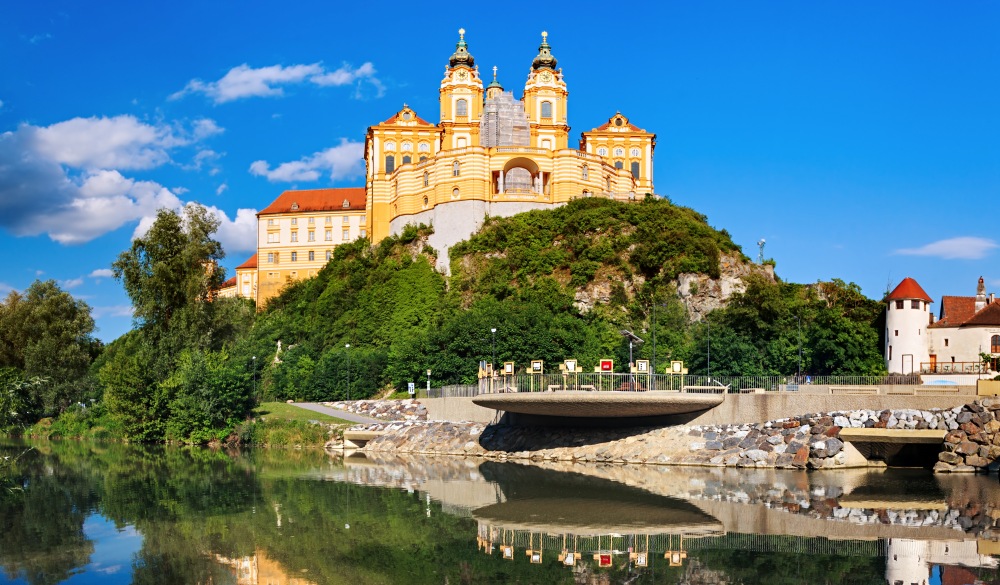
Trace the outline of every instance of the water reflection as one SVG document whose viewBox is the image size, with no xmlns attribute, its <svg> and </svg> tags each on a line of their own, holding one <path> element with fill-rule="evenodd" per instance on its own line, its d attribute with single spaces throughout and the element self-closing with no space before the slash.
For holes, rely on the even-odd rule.
<svg viewBox="0 0 1000 585">
<path fill-rule="evenodd" d="M 208 450 L 59 443 L 0 447 L 0 583 L 199 583 L 203 584 L 530 583 L 964 583 L 997 581 L 997 520 L 1000 516 L 1000 494 L 995 477 L 965 476 L 934 477 L 923 472 L 825 473 L 561 464 L 527 465 L 460 459 L 333 459 L 321 453 L 279 451 L 231 454 Z"/>
</svg>

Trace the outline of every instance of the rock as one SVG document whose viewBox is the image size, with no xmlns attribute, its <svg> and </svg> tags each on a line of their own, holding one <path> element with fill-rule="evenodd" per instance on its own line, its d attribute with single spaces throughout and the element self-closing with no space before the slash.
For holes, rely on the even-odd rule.
<svg viewBox="0 0 1000 585">
<path fill-rule="evenodd" d="M 802 446 L 797 450 L 793 453 L 793 459 L 792 463 L 797 466 L 804 466 L 807 464 L 809 456 L 809 448 L 806 446 Z M 791 450 L 789 448 L 789 453 Z"/>
<path fill-rule="evenodd" d="M 851 421 L 847 418 L 843 416 L 838 416 L 833 419 L 833 424 L 839 427 L 848 427 L 852 426 Z"/>
<path fill-rule="evenodd" d="M 975 443 L 970 441 L 966 441 L 958 445 L 955 452 L 964 455 L 968 455 L 977 454 L 978 452 L 979 445 Z"/>
<path fill-rule="evenodd" d="M 980 433 L 983 429 L 978 425 L 970 421 L 962 424 L 960 424 L 960 429 L 964 431 L 968 435 L 974 435 Z"/>
<path fill-rule="evenodd" d="M 950 443 L 957 444 L 965 441 L 966 437 L 965 433 L 962 431 L 954 430 L 949 432 L 945 435 L 944 440 L 945 442 Z"/>
<path fill-rule="evenodd" d="M 716 440 L 710 440 L 705 443 L 704 449 L 709 450 L 714 450 L 718 451 L 723 449 L 723 442 Z"/>
<path fill-rule="evenodd" d="M 828 457 L 834 456 L 841 452 L 844 444 L 842 441 L 836 438 L 830 438 L 825 441 L 825 450 Z"/>
<path fill-rule="evenodd" d="M 956 422 L 960 425 L 971 421 L 973 417 L 973 413 L 968 411 L 962 411 L 957 414 L 956 418 Z"/>
<path fill-rule="evenodd" d="M 744 456 L 755 462 L 765 460 L 768 454 L 764 451 L 759 449 L 753 449 L 745 452 Z"/>
<path fill-rule="evenodd" d="M 962 456 L 955 453 L 945 451 L 940 453 L 938 457 L 939 461 L 951 465 L 955 465 L 960 464 L 964 462 L 964 458 Z"/>
<path fill-rule="evenodd" d="M 784 437 L 780 435 L 775 435 L 768 438 L 767 441 L 769 444 L 773 445 L 784 444 Z"/>
<path fill-rule="evenodd" d="M 933 470 L 934 473 L 950 473 L 954 471 L 954 466 L 950 464 L 940 461 L 934 465 Z"/>
<path fill-rule="evenodd" d="M 965 458 L 965 464 L 975 467 L 985 467 L 989 465 L 989 460 L 985 458 L 978 455 L 970 455 Z"/>
</svg>

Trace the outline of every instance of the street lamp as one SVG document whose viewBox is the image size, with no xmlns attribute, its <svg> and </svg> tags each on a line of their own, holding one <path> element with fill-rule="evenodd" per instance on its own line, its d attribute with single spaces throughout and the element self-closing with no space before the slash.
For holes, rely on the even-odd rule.
<svg viewBox="0 0 1000 585">
<path fill-rule="evenodd" d="M 710 350 L 711 332 L 710 325 L 710 321 L 706 314 L 707 334 L 707 368 L 708 372 L 709 382 L 711 381 L 711 369 Z"/>
<path fill-rule="evenodd" d="M 801 327 L 800 317 L 796 315 L 798 338 L 798 371 L 797 378 L 801 379 L 802 348 Z"/>
<path fill-rule="evenodd" d="M 626 330 L 624 329 L 619 332 L 629 340 L 629 363 L 630 371 L 633 364 L 633 344 L 639 344 L 644 343 L 644 340 L 635 335 L 632 331 Z"/>
<path fill-rule="evenodd" d="M 492 350 L 491 371 L 491 375 L 495 370 L 496 356 L 495 347 L 495 338 L 497 330 L 495 327 L 491 328 L 492 340 Z"/>
<path fill-rule="evenodd" d="M 347 400 L 350 401 L 350 391 L 351 379 L 350 358 L 350 354 L 349 350 L 351 346 L 348 342 L 345 346 L 345 350 L 347 351 Z"/>
<path fill-rule="evenodd" d="M 430 379 L 432 371 L 431 369 L 427 369 L 426 371 L 427 375 L 427 398 L 431 398 L 429 394 L 430 390 L 431 381 Z"/>
<path fill-rule="evenodd" d="M 256 393 L 256 357 L 255 354 L 252 358 L 252 365 L 253 387 L 253 392 L 254 400 L 258 399 L 257 398 Z"/>
</svg>

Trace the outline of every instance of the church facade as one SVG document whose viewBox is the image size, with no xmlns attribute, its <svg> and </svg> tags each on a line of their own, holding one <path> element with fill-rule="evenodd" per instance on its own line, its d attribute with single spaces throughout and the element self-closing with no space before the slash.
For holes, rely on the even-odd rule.
<svg viewBox="0 0 1000 585">
<path fill-rule="evenodd" d="M 366 171 L 363 202 L 355 202 L 354 193 L 362 189 L 325 189 L 285 192 L 258 215 L 257 275 L 251 295 L 244 294 L 244 287 L 237 287 L 236 295 L 253 297 L 261 307 L 287 283 L 316 273 L 341 239 L 311 241 L 298 216 L 308 207 L 314 216 L 303 221 L 328 222 L 330 215 L 356 214 L 364 222 L 349 233 L 352 238 L 369 237 L 373 243 L 400 232 L 409 224 L 427 224 L 435 229 L 428 244 L 438 251 L 438 268 L 448 272 L 448 249 L 480 228 L 486 217 L 504 217 L 531 210 L 549 208 L 582 197 L 603 197 L 629 201 L 654 193 L 653 162 L 656 136 L 636 126 L 619 111 L 593 130 L 582 132 L 578 144 L 570 146 L 567 84 L 544 32 L 519 99 L 499 82 L 495 66 L 490 83 L 485 84 L 462 30 L 439 85 L 438 123 L 428 122 L 406 104 L 384 121 L 367 128 L 364 153 Z"/>
</svg>

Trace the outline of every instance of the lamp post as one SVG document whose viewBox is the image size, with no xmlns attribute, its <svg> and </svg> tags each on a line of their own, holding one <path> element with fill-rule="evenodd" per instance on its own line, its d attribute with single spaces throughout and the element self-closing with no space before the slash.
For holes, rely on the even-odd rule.
<svg viewBox="0 0 1000 585">
<path fill-rule="evenodd" d="M 797 384 L 801 376 L 802 350 L 801 326 L 800 317 L 796 315 L 798 338 L 798 365 Z"/>
<path fill-rule="evenodd" d="M 350 391 L 351 379 L 350 358 L 350 354 L 349 350 L 351 346 L 348 342 L 345 346 L 345 349 L 347 353 L 347 400 L 350 401 Z"/>
<path fill-rule="evenodd" d="M 430 381 L 432 371 L 431 369 L 427 369 L 426 371 L 427 375 L 427 398 L 430 398 L 429 394 L 430 390 L 431 380 Z"/>
<path fill-rule="evenodd" d="M 709 382 L 711 381 L 711 369 L 710 350 L 711 332 L 710 325 L 710 321 L 706 315 L 707 333 L 708 333 L 707 342 L 707 368 L 708 372 Z"/>
<path fill-rule="evenodd" d="M 495 371 L 496 356 L 495 347 L 495 340 L 497 329 L 496 327 L 490 329 L 492 336 L 492 354 L 491 367 L 491 371 Z"/>
<path fill-rule="evenodd" d="M 258 399 L 257 398 L 256 393 L 256 357 L 255 354 L 252 358 L 252 366 L 253 388 L 253 392 L 254 400 Z"/>
</svg>

